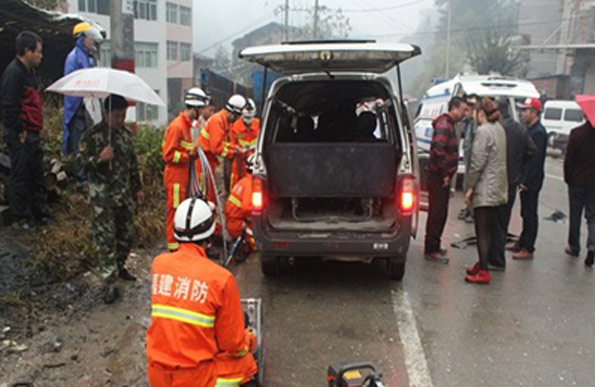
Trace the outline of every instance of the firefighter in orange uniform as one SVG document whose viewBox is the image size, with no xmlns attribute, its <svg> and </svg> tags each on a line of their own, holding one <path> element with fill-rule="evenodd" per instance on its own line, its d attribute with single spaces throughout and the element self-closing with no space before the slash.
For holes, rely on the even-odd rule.
<svg viewBox="0 0 595 387">
<path fill-rule="evenodd" d="M 230 187 L 230 191 L 242 177 L 246 175 L 246 161 L 249 156 L 254 153 L 256 147 L 258 134 L 260 129 L 260 120 L 255 117 L 256 113 L 256 106 L 253 100 L 248 98 L 247 106 L 242 110 L 242 120 L 238 119 L 231 127 L 231 143 L 235 146 L 242 148 L 242 154 L 236 154 L 233 160 L 231 171 Z"/>
<path fill-rule="evenodd" d="M 190 173 L 190 162 L 196 158 L 196 148 L 192 141 L 191 132 L 192 122 L 199 117 L 199 109 L 205 106 L 208 102 L 208 96 L 199 88 L 192 88 L 187 93 L 185 97 L 186 108 L 171 122 L 166 131 L 162 144 L 162 155 L 165 162 L 164 179 L 166 194 L 166 228 L 167 248 L 171 251 L 178 249 L 178 243 L 174 236 L 173 225 L 174 216 L 176 209 L 181 202 L 187 198 Z"/>
<path fill-rule="evenodd" d="M 228 232 L 232 239 L 236 239 L 245 231 L 247 240 L 252 251 L 256 250 L 251 223 L 252 201 L 252 187 L 253 179 L 252 175 L 255 158 L 253 153 L 246 161 L 246 166 L 247 174 L 239 180 L 239 181 L 233 188 L 226 203 L 225 212 L 226 227 Z"/>
<path fill-rule="evenodd" d="M 219 158 L 233 158 L 236 153 L 240 152 L 240 149 L 229 141 L 230 129 L 230 125 L 238 119 L 246 105 L 246 99 L 240 95 L 232 95 L 226 103 L 225 108 L 214 114 L 208 121 L 203 129 L 201 130 L 197 144 L 205 153 L 212 171 L 217 180 L 217 186 L 218 190 L 223 190 L 224 188 L 222 171 L 217 170 L 220 164 Z M 208 201 L 216 202 L 214 192 L 210 186 L 206 193 Z M 201 179 L 205 178 L 205 173 L 201 172 Z M 200 170 L 200 165 L 197 165 L 197 170 Z"/>
<path fill-rule="evenodd" d="M 152 322 L 147 332 L 146 340 L 149 384 L 153 387 L 186 386 L 214 387 L 255 386 L 254 376 L 257 372 L 257 366 L 252 354 L 256 348 L 256 338 L 251 329 L 244 327 L 244 317 L 236 281 L 231 273 L 208 258 L 204 252 L 215 229 L 213 205 L 200 198 L 190 198 L 181 203 L 176 211 L 174 223 L 176 237 L 181 244 L 176 252 L 162 254 L 156 257 L 152 266 Z"/>
</svg>

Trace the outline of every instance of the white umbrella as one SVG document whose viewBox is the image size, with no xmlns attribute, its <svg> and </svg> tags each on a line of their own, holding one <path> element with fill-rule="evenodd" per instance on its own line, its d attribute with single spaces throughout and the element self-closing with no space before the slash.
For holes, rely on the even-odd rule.
<svg viewBox="0 0 595 387">
<path fill-rule="evenodd" d="M 117 94 L 129 100 L 165 107 L 165 105 L 161 99 L 151 88 L 148 84 L 135 74 L 125 71 L 108 68 L 90 68 L 76 71 L 63 77 L 55 82 L 45 90 L 70 96 L 97 98 L 104 98 L 111 94 Z"/>
</svg>

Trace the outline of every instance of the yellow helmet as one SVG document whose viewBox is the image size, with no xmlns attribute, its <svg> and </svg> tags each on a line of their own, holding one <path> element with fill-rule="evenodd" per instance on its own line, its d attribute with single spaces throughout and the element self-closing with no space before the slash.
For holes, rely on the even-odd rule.
<svg viewBox="0 0 595 387">
<path fill-rule="evenodd" d="M 87 22 L 80 22 L 74 26 L 73 31 L 73 36 L 78 37 L 84 34 L 84 35 L 89 37 L 93 39 L 98 44 L 103 41 L 103 37 L 99 30 Z"/>
<path fill-rule="evenodd" d="M 80 34 L 85 32 L 86 31 L 93 27 L 88 23 L 86 22 L 81 22 L 77 24 L 76 24 L 73 29 L 73 36 L 76 36 Z"/>
</svg>

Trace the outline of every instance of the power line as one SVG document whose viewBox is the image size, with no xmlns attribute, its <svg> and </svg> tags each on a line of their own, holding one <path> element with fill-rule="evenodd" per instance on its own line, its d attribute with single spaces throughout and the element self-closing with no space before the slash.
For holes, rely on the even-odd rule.
<svg viewBox="0 0 595 387">
<path fill-rule="evenodd" d="M 556 22 L 561 22 L 567 19 L 554 19 L 550 20 L 544 20 L 536 22 L 518 23 L 514 23 L 481 27 L 467 27 L 455 28 L 451 29 L 451 32 L 478 31 L 481 31 L 504 28 L 511 28 L 523 26 L 535 25 L 551 23 Z M 443 29 L 434 29 L 436 30 L 416 31 L 405 33 L 383 34 L 361 35 L 363 37 L 398 37 L 410 35 L 414 36 L 423 35 L 430 35 L 446 31 Z"/>
<path fill-rule="evenodd" d="M 398 5 L 377 8 L 367 9 L 348 9 L 342 10 L 343 12 L 348 13 L 359 13 L 380 12 L 387 11 L 396 9 L 403 8 L 417 4 L 421 1 L 418 0 L 417 1 L 413 1 L 406 3 Z"/>
<path fill-rule="evenodd" d="M 218 41 L 203 49 L 197 52 L 200 54 L 205 52 L 237 36 L 238 35 L 243 33 L 249 30 L 256 25 L 266 20 L 272 16 L 275 16 L 273 11 L 268 12 L 262 15 L 256 20 L 252 22 L 233 33 Z"/>
</svg>

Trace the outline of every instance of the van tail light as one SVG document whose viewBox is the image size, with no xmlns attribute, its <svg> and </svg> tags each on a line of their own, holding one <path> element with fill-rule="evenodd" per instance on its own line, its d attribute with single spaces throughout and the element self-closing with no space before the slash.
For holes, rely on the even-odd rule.
<svg viewBox="0 0 595 387">
<path fill-rule="evenodd" d="M 252 212 L 259 214 L 262 212 L 264 205 L 264 201 L 262 185 L 262 181 L 258 178 L 254 176 L 252 184 Z"/>
<path fill-rule="evenodd" d="M 401 212 L 406 215 L 411 214 L 416 204 L 415 184 L 414 177 L 410 176 L 405 176 L 402 180 L 401 184 L 400 197 L 399 201 Z"/>
</svg>

